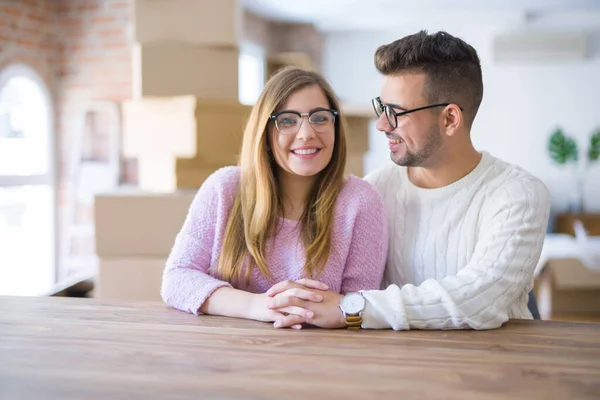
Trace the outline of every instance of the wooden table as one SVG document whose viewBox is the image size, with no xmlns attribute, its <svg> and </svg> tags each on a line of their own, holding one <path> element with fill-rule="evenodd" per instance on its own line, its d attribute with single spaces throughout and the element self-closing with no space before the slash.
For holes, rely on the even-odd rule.
<svg viewBox="0 0 600 400">
<path fill-rule="evenodd" d="M 361 331 L 306 329 L 299 331 L 273 329 L 270 324 L 209 316 L 198 317 L 173 310 L 160 303 L 113 302 L 84 299 L 48 297 L 42 298 L 0 297 L 0 400 L 69 399 L 309 399 L 459 398 L 464 399 L 513 398 L 517 399 L 552 398 L 578 399 L 600 397 L 600 324 L 547 321 L 511 321 L 501 329 L 490 331 Z"/>
</svg>

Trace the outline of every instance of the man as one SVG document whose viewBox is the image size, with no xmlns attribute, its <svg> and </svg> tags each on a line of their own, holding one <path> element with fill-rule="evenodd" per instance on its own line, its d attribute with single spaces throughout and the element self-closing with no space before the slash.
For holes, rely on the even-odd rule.
<svg viewBox="0 0 600 400">
<path fill-rule="evenodd" d="M 482 99 L 483 89 L 480 62 L 475 49 L 460 39 L 441 31 L 431 35 L 423 31 L 378 48 L 375 55 L 375 66 L 384 77 L 381 95 L 372 101 L 378 118 L 376 127 L 388 138 L 392 163 L 365 177 L 383 196 L 390 224 L 390 239 L 386 270 L 382 284 L 385 290 L 373 290 L 345 296 L 317 289 L 322 288 L 316 281 L 283 282 L 274 286 L 268 293 L 272 296 L 270 308 L 297 307 L 314 316 L 310 319 L 291 314 L 274 323 L 276 327 L 297 327 L 304 322 L 327 328 L 359 326 L 365 329 L 491 329 L 499 327 L 510 318 L 532 318 L 527 306 L 535 266 L 541 251 L 549 213 L 549 195 L 543 183 L 522 169 L 495 158 L 487 152 L 479 152 L 473 147 L 470 131 Z M 309 301 L 308 291 L 318 291 L 323 301 Z"/>
</svg>

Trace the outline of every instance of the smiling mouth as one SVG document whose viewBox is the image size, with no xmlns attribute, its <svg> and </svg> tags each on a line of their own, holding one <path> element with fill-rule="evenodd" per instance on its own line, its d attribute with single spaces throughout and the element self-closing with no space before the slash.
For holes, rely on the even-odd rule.
<svg viewBox="0 0 600 400">
<path fill-rule="evenodd" d="M 403 140 L 399 138 L 389 138 L 389 142 L 392 144 L 399 144 L 403 142 Z"/>
<path fill-rule="evenodd" d="M 311 155 L 316 153 L 321 150 L 319 149 L 316 148 L 312 149 L 301 149 L 291 150 L 292 153 L 299 155 Z"/>
</svg>

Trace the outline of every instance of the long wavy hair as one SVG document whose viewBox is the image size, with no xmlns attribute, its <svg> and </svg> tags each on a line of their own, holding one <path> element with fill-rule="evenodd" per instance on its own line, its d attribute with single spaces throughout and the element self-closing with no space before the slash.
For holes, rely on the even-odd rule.
<svg viewBox="0 0 600 400">
<path fill-rule="evenodd" d="M 320 74 L 293 67 L 286 67 L 274 75 L 268 82 L 252 110 L 245 128 L 239 163 L 241 170 L 240 185 L 226 227 L 222 250 L 215 271 L 219 277 L 230 282 L 240 282 L 244 274 L 246 284 L 256 266 L 265 278 L 273 278 L 266 261 L 266 242 L 277 234 L 279 217 L 283 216 L 282 196 L 278 182 L 278 166 L 269 152 L 270 146 L 270 130 L 275 129 L 269 118 L 271 114 L 280 110 L 292 94 L 299 90 L 312 85 L 319 86 L 327 98 L 331 109 L 340 110 L 339 103 L 330 85 Z M 306 252 L 305 257 L 304 274 L 308 277 L 315 277 L 321 273 L 331 254 L 331 232 L 336 199 L 343 185 L 346 160 L 346 132 L 344 120 L 338 116 L 335 120 L 335 141 L 331 161 L 319 174 L 308 197 L 300 221 L 301 237 Z"/>
</svg>

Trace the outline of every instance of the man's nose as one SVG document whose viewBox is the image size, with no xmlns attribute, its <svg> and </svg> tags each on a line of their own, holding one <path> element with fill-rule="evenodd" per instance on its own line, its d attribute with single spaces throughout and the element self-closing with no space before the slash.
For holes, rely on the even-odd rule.
<svg viewBox="0 0 600 400">
<path fill-rule="evenodd" d="M 380 117 L 378 119 L 376 123 L 376 128 L 378 131 L 385 132 L 390 132 L 392 129 L 387 120 L 385 113 L 382 113 Z"/>
</svg>

